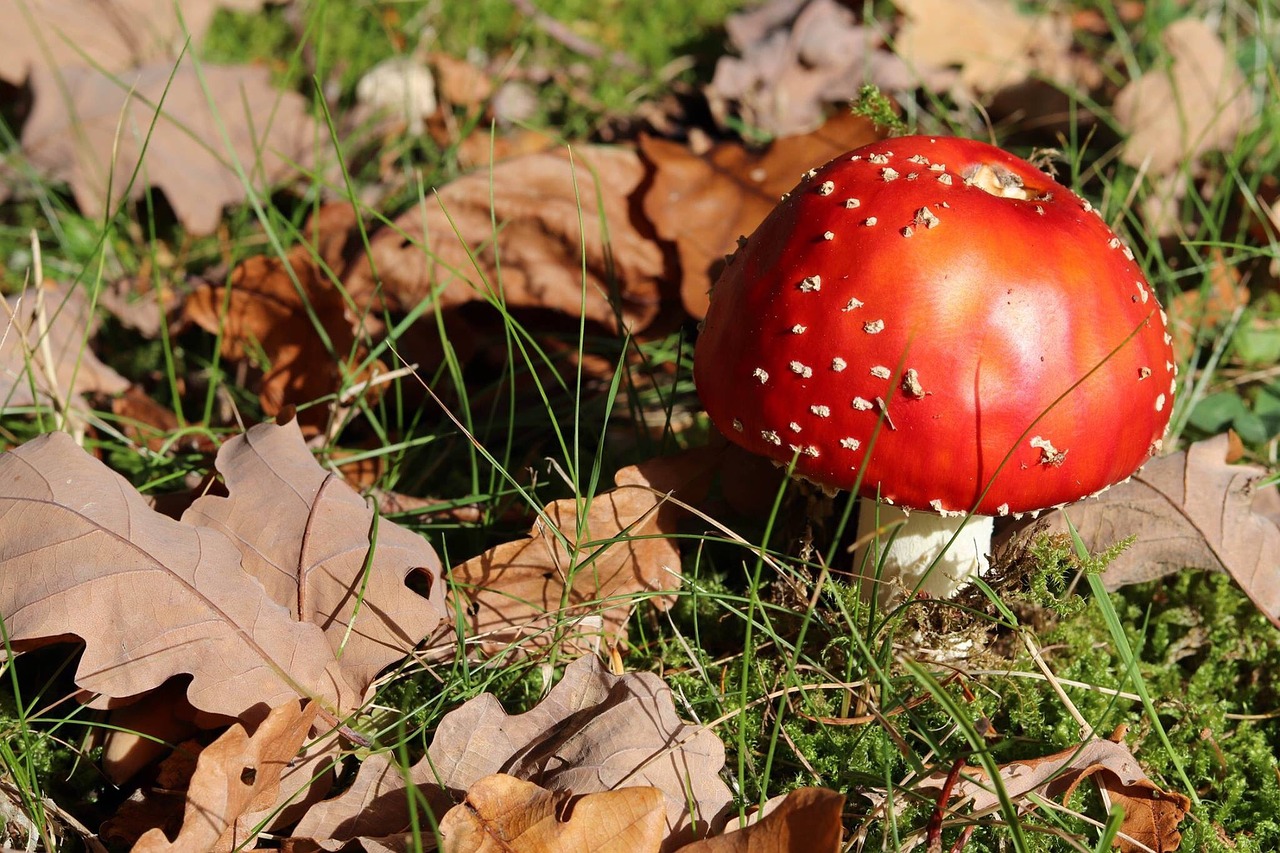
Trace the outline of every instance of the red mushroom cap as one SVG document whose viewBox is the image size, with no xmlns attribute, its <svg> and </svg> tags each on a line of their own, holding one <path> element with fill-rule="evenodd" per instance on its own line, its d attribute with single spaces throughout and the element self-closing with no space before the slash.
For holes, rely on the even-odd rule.
<svg viewBox="0 0 1280 853">
<path fill-rule="evenodd" d="M 697 387 L 711 419 L 730 439 L 751 451 L 795 465 L 796 474 L 830 487 L 859 490 L 909 508 L 993 515 L 1037 510 L 1076 500 L 1125 478 L 1158 450 L 1171 413 L 1176 371 L 1165 316 L 1130 251 L 1088 203 L 1022 159 L 983 143 L 955 138 L 915 136 L 885 140 L 841 156 L 805 176 L 738 251 L 716 284 L 694 359 Z"/>
</svg>

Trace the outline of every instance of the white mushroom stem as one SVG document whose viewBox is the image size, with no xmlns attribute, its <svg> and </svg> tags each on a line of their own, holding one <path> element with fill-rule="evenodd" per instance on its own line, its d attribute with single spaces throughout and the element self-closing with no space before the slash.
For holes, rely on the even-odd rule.
<svg viewBox="0 0 1280 853">
<path fill-rule="evenodd" d="M 883 564 L 880 574 L 879 599 L 884 602 L 916 590 L 935 598 L 950 598 L 976 575 L 985 574 L 989 566 L 993 519 L 988 516 L 945 516 L 922 510 L 908 511 L 864 498 L 861 502 L 858 533 L 860 540 L 878 529 L 884 532 L 871 538 L 855 552 L 855 567 L 869 579 L 875 578 L 878 564 Z"/>
</svg>

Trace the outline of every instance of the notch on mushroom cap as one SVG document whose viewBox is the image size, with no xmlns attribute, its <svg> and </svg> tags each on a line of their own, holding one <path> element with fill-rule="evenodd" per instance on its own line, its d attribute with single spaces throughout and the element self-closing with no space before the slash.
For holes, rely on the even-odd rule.
<svg viewBox="0 0 1280 853">
<path fill-rule="evenodd" d="M 1088 203 L 1025 161 L 984 143 L 956 138 L 917 136 L 888 139 L 843 155 L 804 177 L 732 258 L 716 285 L 695 356 L 695 379 L 708 415 L 729 438 L 749 450 L 795 465 L 795 473 L 830 488 L 853 489 L 901 507 L 956 517 L 1030 512 L 1076 500 L 1127 477 L 1160 448 L 1171 410 L 1176 370 L 1164 315 L 1132 254 Z"/>
</svg>

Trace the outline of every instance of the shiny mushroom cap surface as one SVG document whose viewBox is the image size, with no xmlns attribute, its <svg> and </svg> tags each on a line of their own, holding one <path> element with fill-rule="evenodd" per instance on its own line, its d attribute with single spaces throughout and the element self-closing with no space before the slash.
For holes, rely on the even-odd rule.
<svg viewBox="0 0 1280 853">
<path fill-rule="evenodd" d="M 795 474 L 828 487 L 882 498 L 899 506 L 948 514 L 1005 515 L 1070 503 L 1124 479 L 1160 450 L 1172 407 L 1177 371 L 1164 313 L 1128 246 L 1108 227 L 1094 207 L 1029 163 L 988 144 L 959 138 L 915 136 L 889 139 L 849 152 L 806 174 L 731 259 L 714 287 L 695 355 L 695 380 L 708 415 L 728 438 L 749 450 L 795 466 Z"/>
</svg>

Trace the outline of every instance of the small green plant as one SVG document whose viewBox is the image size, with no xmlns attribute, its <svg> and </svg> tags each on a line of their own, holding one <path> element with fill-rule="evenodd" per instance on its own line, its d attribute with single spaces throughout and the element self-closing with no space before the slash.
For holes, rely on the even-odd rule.
<svg viewBox="0 0 1280 853">
<path fill-rule="evenodd" d="M 1061 617 L 1075 616 L 1087 606 L 1087 599 L 1073 591 L 1076 576 L 1101 573 L 1125 550 L 1137 540 L 1136 535 L 1132 535 L 1112 545 L 1101 553 L 1083 558 L 1078 557 L 1068 536 L 1057 534 L 1043 534 L 1036 537 L 1030 546 L 1029 551 L 1034 567 L 1028 579 L 1028 599 L 1035 604 L 1046 608 Z"/>
<path fill-rule="evenodd" d="M 892 100 L 873 84 L 867 84 L 861 87 L 857 99 L 851 104 L 850 109 L 853 114 L 869 120 L 879 127 L 885 128 L 892 135 L 896 136 L 908 133 L 908 127 L 901 117 Z"/>
</svg>

